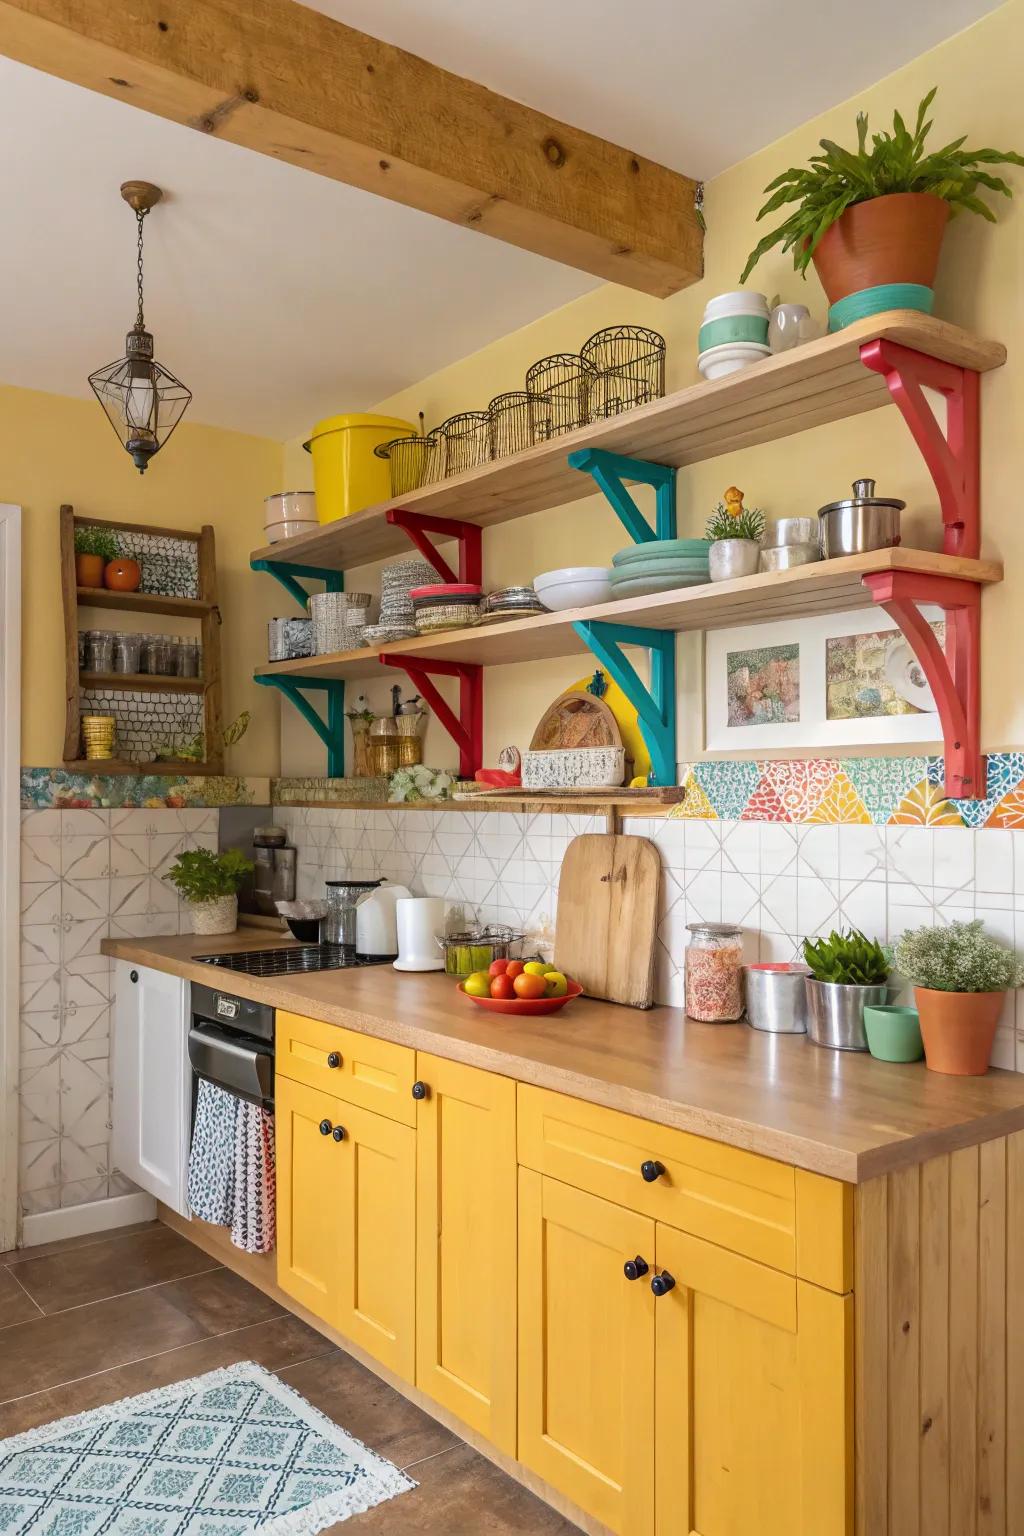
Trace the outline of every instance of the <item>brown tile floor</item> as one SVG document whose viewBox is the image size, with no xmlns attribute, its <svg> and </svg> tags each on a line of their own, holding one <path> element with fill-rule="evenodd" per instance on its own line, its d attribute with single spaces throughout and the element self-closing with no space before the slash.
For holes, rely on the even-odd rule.
<svg viewBox="0 0 1024 1536">
<path fill-rule="evenodd" d="M 242 1360 L 254 1360 L 277 1374 L 358 1439 L 411 1473 L 416 1489 L 330 1530 L 409 1536 L 570 1536 L 578 1530 L 312 1329 L 168 1228 L 153 1224 L 0 1255 L 0 1437 Z"/>
</svg>

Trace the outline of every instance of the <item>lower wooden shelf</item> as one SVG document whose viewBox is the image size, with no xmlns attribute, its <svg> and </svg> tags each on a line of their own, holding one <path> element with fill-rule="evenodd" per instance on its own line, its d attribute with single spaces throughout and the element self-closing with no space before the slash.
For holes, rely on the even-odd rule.
<svg viewBox="0 0 1024 1536">
<path fill-rule="evenodd" d="M 92 776 L 122 775 L 157 776 L 175 777 L 201 775 L 205 776 L 219 774 L 222 770 L 208 763 L 198 763 L 190 761 L 174 762 L 155 761 L 151 762 L 136 762 L 119 759 L 83 759 L 64 761 L 62 766 L 68 771 L 88 774 Z"/>
<path fill-rule="evenodd" d="M 82 671 L 80 675 L 80 686 L 85 689 L 126 691 L 203 693 L 206 687 L 205 679 L 151 674 L 100 673 Z"/>
</svg>

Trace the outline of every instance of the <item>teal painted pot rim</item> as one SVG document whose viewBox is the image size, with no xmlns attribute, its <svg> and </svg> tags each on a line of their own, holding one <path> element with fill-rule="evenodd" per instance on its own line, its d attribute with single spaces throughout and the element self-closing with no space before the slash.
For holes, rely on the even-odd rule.
<svg viewBox="0 0 1024 1536">
<path fill-rule="evenodd" d="M 765 315 L 739 314 L 710 320 L 702 324 L 698 333 L 698 352 L 702 354 L 713 347 L 733 342 L 767 343 L 769 320 Z"/>
<path fill-rule="evenodd" d="M 934 290 L 924 285 L 898 283 L 877 285 L 851 294 L 831 306 L 828 316 L 829 332 L 837 332 L 857 320 L 890 310 L 909 309 L 928 314 L 932 312 L 934 301 Z"/>
</svg>

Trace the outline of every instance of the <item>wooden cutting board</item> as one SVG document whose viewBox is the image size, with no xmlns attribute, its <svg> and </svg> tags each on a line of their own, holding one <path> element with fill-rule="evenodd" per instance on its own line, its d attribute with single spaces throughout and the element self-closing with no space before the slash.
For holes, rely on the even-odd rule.
<svg viewBox="0 0 1024 1536">
<path fill-rule="evenodd" d="M 571 842 L 561 865 L 556 924 L 554 959 L 559 968 L 578 981 L 587 995 L 646 1009 L 653 1004 L 654 964 L 661 868 L 658 850 L 648 839 L 628 835 L 594 834 L 578 836 Z"/>
</svg>

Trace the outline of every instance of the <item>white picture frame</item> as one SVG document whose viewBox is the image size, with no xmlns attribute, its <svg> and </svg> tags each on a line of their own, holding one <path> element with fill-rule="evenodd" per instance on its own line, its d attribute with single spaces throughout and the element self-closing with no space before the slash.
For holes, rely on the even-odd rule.
<svg viewBox="0 0 1024 1536">
<path fill-rule="evenodd" d="M 880 609 L 859 610 L 771 622 L 707 632 L 705 644 L 705 750 L 758 751 L 775 748 L 844 748 L 858 746 L 941 743 L 942 731 L 932 696 L 894 620 Z M 891 632 L 899 638 L 887 651 L 908 700 L 919 705 L 914 713 L 835 719 L 828 719 L 826 662 L 829 640 Z M 730 689 L 736 687 L 737 659 L 744 651 L 778 650 L 778 665 L 786 670 L 788 688 L 795 682 L 799 697 L 779 707 L 791 709 L 796 718 L 758 722 L 730 719 Z M 921 612 L 930 623 L 941 623 L 945 617 L 941 609 L 923 605 Z"/>
</svg>

